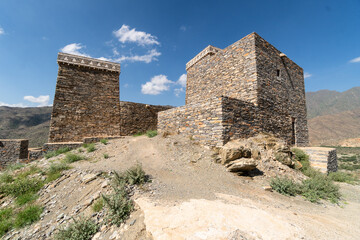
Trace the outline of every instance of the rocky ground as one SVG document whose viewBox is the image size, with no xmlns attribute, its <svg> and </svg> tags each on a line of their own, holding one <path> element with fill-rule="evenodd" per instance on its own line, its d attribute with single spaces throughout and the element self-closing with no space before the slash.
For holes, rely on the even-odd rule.
<svg viewBox="0 0 360 240">
<path fill-rule="evenodd" d="M 269 185 L 269 179 L 274 172 L 280 175 L 299 175 L 296 171 L 271 160 L 267 163 L 259 162 L 262 173 L 239 176 L 226 170 L 212 150 L 195 144 L 191 139 L 174 136 L 149 138 L 144 136 L 112 140 L 106 145 L 97 142 L 95 151 L 90 153 L 72 150 L 89 158 L 72 164 L 73 168 L 64 172 L 63 176 L 43 188 L 37 201 L 45 207 L 41 220 L 31 226 L 18 230 L 13 230 L 2 238 L 7 239 L 51 239 L 59 228 L 64 227 L 75 217 L 90 216 L 102 225 L 99 232 L 92 239 L 298 239 L 360 239 L 360 185 L 340 184 L 343 198 L 340 204 L 333 204 L 326 202 L 316 204 L 306 201 L 301 197 L 286 197 L 275 192 L 265 191 L 264 187 Z M 141 164 L 146 173 L 150 175 L 151 182 L 134 189 L 132 197 L 136 204 L 135 210 L 127 221 L 118 227 L 104 223 L 104 210 L 94 214 L 91 207 L 101 193 L 106 194 L 112 191 L 107 177 L 114 171 L 122 172 L 137 163 Z M 61 159 L 63 154 L 53 158 L 40 160 L 32 163 L 44 168 L 54 161 Z M 109 158 L 105 159 L 103 154 L 108 154 Z M 2 202 L 3 206 L 10 203 Z"/>
</svg>

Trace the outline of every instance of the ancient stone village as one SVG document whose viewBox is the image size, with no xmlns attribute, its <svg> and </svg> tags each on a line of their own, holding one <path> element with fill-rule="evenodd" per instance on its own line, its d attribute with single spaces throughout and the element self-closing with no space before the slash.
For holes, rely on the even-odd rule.
<svg viewBox="0 0 360 240">
<path fill-rule="evenodd" d="M 29 196 L 37 196 L 31 202 L 36 202 L 41 208 L 38 218 L 6 228 L 2 232 L 4 239 L 75 239 L 75 231 L 79 239 L 350 239 L 360 232 L 355 230 L 343 238 L 329 230 L 335 226 L 327 224 L 327 218 L 334 222 L 342 207 L 336 186 L 331 185 L 331 193 L 322 195 L 306 192 L 305 188 L 311 188 L 312 175 L 320 174 L 316 181 L 338 170 L 336 148 L 309 147 L 309 138 L 303 69 L 254 31 L 224 49 L 209 45 L 186 63 L 187 78 L 185 106 L 176 107 L 121 101 L 120 91 L 121 67 L 118 63 L 82 56 L 59 52 L 57 57 L 58 71 L 49 132 L 48 142 L 37 148 L 29 148 L 29 139 L 0 139 L 0 164 L 3 169 L 15 164 L 24 164 L 32 166 L 27 170 L 14 170 L 31 177 L 26 188 L 37 186 L 34 181 L 42 181 L 41 186 L 35 191 L 21 190 Z M 6 196 L 7 187 L 0 190 L 0 206 L 10 206 L 22 193 L 10 193 L 15 199 Z M 155 132 L 156 137 L 134 136 L 149 132 Z M 10 188 L 15 175 L 7 175 Z M 281 178 L 289 182 L 285 187 L 280 184 Z M 335 231 L 345 234 L 341 227 Z M 322 209 L 330 209 L 326 215 Z"/>
</svg>

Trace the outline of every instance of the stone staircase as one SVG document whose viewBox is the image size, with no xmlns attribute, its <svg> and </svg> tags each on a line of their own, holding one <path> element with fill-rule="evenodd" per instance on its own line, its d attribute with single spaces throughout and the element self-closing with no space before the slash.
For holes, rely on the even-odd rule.
<svg viewBox="0 0 360 240">
<path fill-rule="evenodd" d="M 299 148 L 309 155 L 309 157 L 310 165 L 314 168 L 324 173 L 333 172 L 337 171 L 338 166 L 337 161 L 337 157 L 336 150 L 335 148 L 315 147 L 301 147 L 303 148 Z"/>
</svg>

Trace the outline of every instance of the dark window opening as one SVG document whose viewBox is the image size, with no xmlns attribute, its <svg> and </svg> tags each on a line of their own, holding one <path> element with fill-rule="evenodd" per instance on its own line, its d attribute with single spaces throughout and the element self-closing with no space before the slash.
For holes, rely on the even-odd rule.
<svg viewBox="0 0 360 240">
<path fill-rule="evenodd" d="M 281 70 L 277 69 L 277 77 L 280 77 L 280 71 Z"/>
<path fill-rule="evenodd" d="M 296 141 L 296 119 L 294 118 L 292 118 L 292 133 L 291 144 L 294 145 L 295 145 Z"/>
</svg>

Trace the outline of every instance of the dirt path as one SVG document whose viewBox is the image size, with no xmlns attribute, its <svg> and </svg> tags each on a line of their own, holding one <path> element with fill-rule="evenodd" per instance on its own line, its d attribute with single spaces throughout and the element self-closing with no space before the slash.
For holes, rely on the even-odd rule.
<svg viewBox="0 0 360 240">
<path fill-rule="evenodd" d="M 56 222 L 63 212 L 66 218 L 80 206 L 83 214 L 92 214 L 88 207 L 91 198 L 95 199 L 99 192 L 105 193 L 111 189 L 103 183 L 107 180 L 99 176 L 95 180 L 85 183 L 86 175 L 114 171 L 123 171 L 137 163 L 141 163 L 146 173 L 151 176 L 152 182 L 136 192 L 133 197 L 139 208 L 121 228 L 112 227 L 96 235 L 95 239 L 250 239 L 360 239 L 360 185 L 341 184 L 341 189 L 344 199 L 340 205 L 324 202 L 320 204 L 313 204 L 299 197 L 286 197 L 274 192 L 264 191 L 262 187 L 269 184 L 267 177 L 259 176 L 254 179 L 247 177 L 240 177 L 226 171 L 222 165 L 215 163 L 210 150 L 195 144 L 191 140 L 177 136 L 148 138 L 144 136 L 139 137 L 128 137 L 110 141 L 106 146 L 100 143 L 96 144 L 97 151 L 90 153 L 84 153 L 90 160 L 73 163 L 74 169 L 68 171 L 68 177 L 44 191 L 39 201 L 50 199 L 50 210 L 39 223 L 26 231 L 32 233 L 36 227 L 49 222 Z M 45 238 L 51 230 L 50 225 L 43 230 Z M 103 157 L 105 153 L 109 155 L 107 159 Z M 43 164 L 47 164 L 48 160 L 42 160 Z"/>
</svg>

